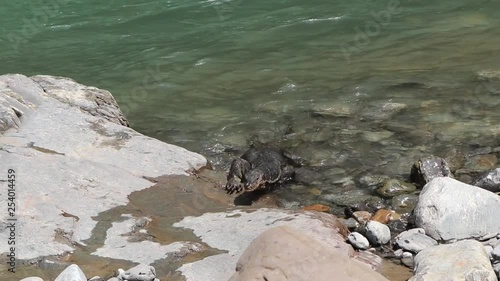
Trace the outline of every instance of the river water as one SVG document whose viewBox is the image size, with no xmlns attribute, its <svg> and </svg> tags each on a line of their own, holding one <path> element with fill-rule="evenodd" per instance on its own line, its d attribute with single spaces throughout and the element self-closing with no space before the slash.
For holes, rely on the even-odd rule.
<svg viewBox="0 0 500 281">
<path fill-rule="evenodd" d="M 466 152 L 479 147 L 500 147 L 500 1 L 484 0 L 384 0 L 378 1 L 264 0 L 156 0 L 52 0 L 36 1 L 5 1 L 0 9 L 0 73 L 46 74 L 70 77 L 81 83 L 109 90 L 116 98 L 134 129 L 153 137 L 203 154 L 220 170 L 227 169 L 231 159 L 246 149 L 250 143 L 272 143 L 286 148 L 304 158 L 318 173 L 315 181 L 305 185 L 294 185 L 280 192 L 281 197 L 291 202 L 298 201 L 302 204 L 327 203 L 324 195 L 349 193 L 353 196 L 364 194 L 352 189 L 359 177 L 367 173 L 405 179 L 413 162 L 420 156 L 432 154 L 443 156 L 453 148 Z"/>
</svg>

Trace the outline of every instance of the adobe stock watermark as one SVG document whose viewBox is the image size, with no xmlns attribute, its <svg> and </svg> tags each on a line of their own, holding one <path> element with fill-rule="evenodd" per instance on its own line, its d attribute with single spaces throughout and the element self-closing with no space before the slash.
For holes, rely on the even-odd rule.
<svg viewBox="0 0 500 281">
<path fill-rule="evenodd" d="M 146 75 L 142 79 L 141 84 L 136 86 L 130 91 L 129 100 L 126 101 L 119 104 L 120 109 L 125 116 L 129 116 L 131 111 L 137 108 L 138 104 L 144 102 L 151 93 L 148 92 L 158 88 L 159 84 L 163 83 L 167 81 L 168 75 L 162 72 L 160 68 L 161 64 L 157 62 L 155 66 L 149 66 L 145 69 Z"/>
<path fill-rule="evenodd" d="M 212 4 L 221 21 L 223 21 L 229 18 L 237 7 L 244 1 L 242 0 L 219 0 L 221 1 L 217 1 Z"/>
<path fill-rule="evenodd" d="M 372 39 L 371 38 L 378 36 L 381 32 L 383 28 L 390 24 L 393 18 L 393 16 L 401 13 L 403 9 L 399 0 L 389 0 L 386 9 L 379 11 L 371 11 L 370 14 L 373 19 L 374 20 L 366 21 L 363 29 L 358 26 L 354 27 L 355 34 L 352 41 L 346 42 L 342 42 L 339 46 L 345 59 L 350 63 L 351 61 L 351 56 L 354 52 L 357 54 L 361 52 L 362 48 L 366 46 L 371 43 Z"/>
<path fill-rule="evenodd" d="M 75 1 L 76 0 L 48 0 L 46 1 L 38 1 L 38 5 L 35 10 L 35 11 L 31 17 L 26 17 L 21 19 L 21 29 L 16 32 L 12 32 L 8 34 L 6 39 L 11 45 L 14 51 L 18 54 L 20 46 L 27 43 L 49 23 L 50 19 L 57 17 L 61 12 L 61 7 Z M 107 0 L 104 8 L 108 8 L 112 6 L 115 0 Z"/>
<path fill-rule="evenodd" d="M 7 35 L 7 41 L 10 42 L 12 47 L 17 54 L 21 45 L 26 43 L 38 33 L 40 32 L 45 25 L 47 25 L 50 19 L 56 17 L 60 12 L 61 6 L 67 4 L 74 0 L 49 0 L 38 7 L 31 18 L 23 18 L 21 30 L 17 32 L 12 32 Z"/>
</svg>

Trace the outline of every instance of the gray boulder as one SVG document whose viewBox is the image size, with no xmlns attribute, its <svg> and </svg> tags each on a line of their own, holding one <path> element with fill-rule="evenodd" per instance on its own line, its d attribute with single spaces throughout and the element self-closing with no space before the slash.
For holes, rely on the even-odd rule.
<svg viewBox="0 0 500 281">
<path fill-rule="evenodd" d="M 73 264 L 69 266 L 62 272 L 56 277 L 55 281 L 87 281 L 87 279 L 85 275 L 82 271 L 77 265 Z"/>
<path fill-rule="evenodd" d="M 437 241 L 428 236 L 423 233 L 423 229 L 417 229 L 417 231 L 405 231 L 396 236 L 394 242 L 401 248 L 405 250 L 410 252 L 417 253 L 427 248 L 438 244 Z M 416 229 L 411 229 L 414 230 Z"/>
<path fill-rule="evenodd" d="M 382 245 L 386 244 L 390 241 L 391 237 L 391 235 L 390 230 L 388 226 L 383 224 L 376 221 L 368 221 L 370 222 L 366 223 L 365 228 L 366 236 L 370 242 L 374 245 Z"/>
<path fill-rule="evenodd" d="M 426 234 L 438 241 L 446 241 L 456 239 L 478 238 L 491 233 L 496 233 L 500 232 L 500 217 L 493 214 L 500 214 L 500 197 L 492 192 L 445 177 L 438 177 L 429 182 L 423 189 L 419 197 L 419 201 L 414 211 L 415 217 L 415 222 L 418 227 L 425 229 Z"/>
<path fill-rule="evenodd" d="M 357 232 L 353 232 L 348 235 L 348 240 L 354 248 L 364 250 L 368 249 L 370 246 L 369 242 L 366 237 L 365 237 L 361 234 Z"/>
<path fill-rule="evenodd" d="M 33 259 L 41 256 L 58 255 L 75 249 L 75 244 L 85 244 L 97 223 L 93 218 L 100 213 L 117 206 L 127 204 L 129 193 L 151 187 L 155 183 L 146 179 L 167 175 L 189 175 L 188 171 L 199 169 L 208 163 L 203 156 L 143 135 L 127 127 L 127 122 L 111 94 L 106 91 L 82 85 L 68 78 L 45 76 L 1 75 L 0 81 L 0 170 L 5 171 L 12 169 L 17 173 L 16 186 L 23 187 L 16 190 L 16 205 L 23 206 L 17 214 L 17 243 L 24 246 L 17 248 L 17 259 Z M 0 239 L 7 240 L 9 231 L 3 226 L 0 230 Z M 9 245 L 3 242 L 0 246 L 0 253 L 7 253 Z M 0 221 L 7 221 L 7 212 L 0 212 Z M 6 189 L 0 189 L 0 198 L 7 198 Z M 54 233 L 61 233 L 61 239 L 54 239 Z M 120 259 L 130 259 L 126 255 Z"/>
<path fill-rule="evenodd" d="M 424 250 L 417 254 L 414 260 L 414 276 L 408 281 L 441 281 L 445 280 L 468 281 L 497 281 L 495 274 L 483 246 L 479 242 L 472 240 L 465 240 L 450 244 L 445 244 L 431 247 Z"/>
<path fill-rule="evenodd" d="M 416 184 L 420 188 L 436 177 L 453 177 L 450 169 L 446 161 L 442 158 L 432 155 L 427 157 L 417 160 L 412 167 L 410 175 L 410 180 Z"/>
<path fill-rule="evenodd" d="M 485 172 L 476 177 L 471 184 L 493 192 L 500 192 L 500 168 L 498 168 L 493 170 Z"/>
<path fill-rule="evenodd" d="M 330 281 L 334 275 L 336 280 L 367 281 L 383 280 L 387 279 L 355 259 L 351 258 L 343 252 L 330 247 L 296 229 L 286 226 L 281 226 L 266 231 L 257 237 L 248 247 L 238 261 L 235 274 L 228 281 L 246 281 L 250 280 L 261 281 L 271 280 L 298 281 L 309 280 Z"/>
</svg>

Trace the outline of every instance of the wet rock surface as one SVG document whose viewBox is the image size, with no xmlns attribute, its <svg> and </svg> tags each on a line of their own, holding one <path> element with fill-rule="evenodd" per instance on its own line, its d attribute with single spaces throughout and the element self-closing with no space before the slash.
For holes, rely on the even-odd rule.
<svg viewBox="0 0 500 281">
<path fill-rule="evenodd" d="M 446 161 L 440 157 L 434 156 L 429 156 L 424 158 L 417 160 L 412 167 L 411 172 L 410 178 L 417 186 L 422 187 L 434 178 L 439 177 L 454 177 Z"/>
<path fill-rule="evenodd" d="M 477 178 L 473 180 L 471 184 L 475 186 L 477 186 L 483 188 L 492 192 L 500 192 L 500 168 L 498 168 L 493 170 L 484 172 L 485 173 L 480 174 Z"/>
<path fill-rule="evenodd" d="M 31 259 L 41 256 L 61 254 L 75 249 L 75 244 L 84 245 L 96 223 L 92 218 L 100 212 L 127 202 L 127 194 L 154 185 L 144 177 L 155 177 L 168 174 L 187 174 L 186 171 L 200 168 L 208 163 L 203 156 L 140 134 L 125 126 L 127 123 L 110 93 L 96 88 L 84 86 L 66 78 L 46 76 L 27 77 L 22 75 L 2 75 L 0 79 L 0 89 L 3 111 L 18 111 L 15 121 L 11 115 L 5 115 L 1 123 L 9 125 L 0 137 L 1 159 L 0 168 L 4 170 L 13 169 L 18 173 L 17 185 L 24 187 L 17 190 L 18 217 L 17 242 L 22 245 L 17 252 L 17 259 Z M 0 237 L 5 240 L 9 234 L 4 227 L 0 231 Z M 7 252 L 8 247 L 6 243 L 0 246 L 0 252 Z M 7 212 L 0 214 L 2 221 L 6 221 Z M 7 197 L 1 190 L 3 204 Z"/>
<path fill-rule="evenodd" d="M 387 198 L 392 198 L 399 195 L 406 194 L 414 192 L 417 189 L 414 185 L 394 179 L 390 179 L 383 182 L 381 187 L 377 188 L 376 193 L 382 197 Z"/>
</svg>

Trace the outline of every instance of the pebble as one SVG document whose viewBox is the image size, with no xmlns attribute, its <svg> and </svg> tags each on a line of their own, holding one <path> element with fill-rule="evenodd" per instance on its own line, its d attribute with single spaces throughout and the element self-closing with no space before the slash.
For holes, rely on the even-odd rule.
<svg viewBox="0 0 500 281">
<path fill-rule="evenodd" d="M 400 219 L 400 215 L 391 210 L 384 209 L 380 209 L 375 213 L 371 219 L 371 220 L 379 222 L 383 224 L 386 224 L 393 220 L 397 220 Z"/>
<path fill-rule="evenodd" d="M 400 258 L 402 257 L 404 251 L 402 250 L 404 249 L 399 249 L 395 251 L 393 252 L 395 253 L 393 253 L 395 257 Z"/>
<path fill-rule="evenodd" d="M 364 224 L 369 221 L 372 216 L 372 215 L 370 212 L 366 211 L 357 211 L 352 213 L 354 214 L 352 215 L 356 220 L 358 222 L 361 224 Z"/>
<path fill-rule="evenodd" d="M 369 248 L 370 246 L 369 242 L 366 237 L 365 237 L 361 234 L 357 232 L 353 232 L 348 235 L 348 240 L 356 249 L 365 250 Z"/>
<path fill-rule="evenodd" d="M 425 235 L 424 229 L 420 228 L 415 228 L 401 233 L 395 237 L 395 242 L 398 246 L 406 251 L 411 251 L 409 252 L 417 253 L 427 248 L 438 244 L 437 241 L 432 238 Z"/>
<path fill-rule="evenodd" d="M 360 224 L 353 218 L 348 218 L 350 219 L 345 220 L 345 222 L 344 222 L 347 228 L 351 231 L 357 228 Z"/>
<path fill-rule="evenodd" d="M 382 245 L 386 244 L 390 241 L 391 235 L 389 227 L 376 221 L 370 221 L 366 223 L 365 230 L 366 232 L 366 236 L 370 242 L 374 245 Z"/>
<path fill-rule="evenodd" d="M 302 209 L 306 210 L 311 211 L 325 212 L 329 212 L 331 208 L 327 206 L 320 204 L 316 204 L 312 205 L 306 206 Z"/>
<path fill-rule="evenodd" d="M 24 278 L 19 281 L 43 281 L 43 279 L 39 277 L 26 277 L 28 278 Z"/>
<path fill-rule="evenodd" d="M 412 253 L 408 252 L 403 252 L 401 259 L 401 261 L 404 265 L 408 267 L 413 268 L 414 264 L 414 257 Z"/>
</svg>

